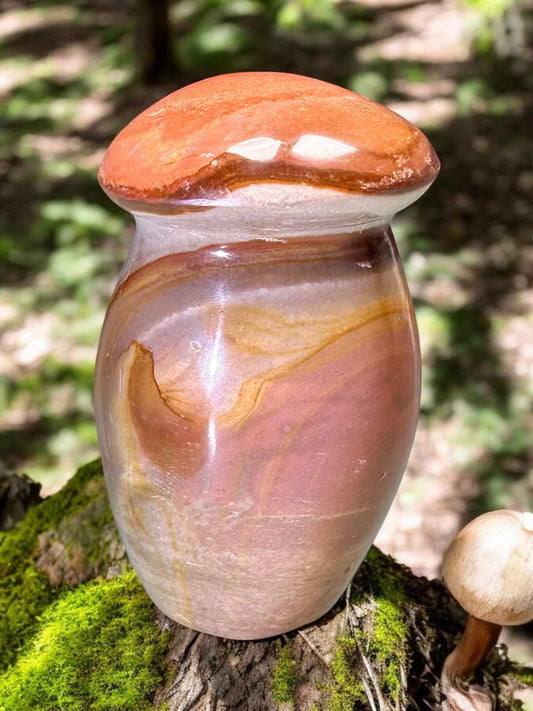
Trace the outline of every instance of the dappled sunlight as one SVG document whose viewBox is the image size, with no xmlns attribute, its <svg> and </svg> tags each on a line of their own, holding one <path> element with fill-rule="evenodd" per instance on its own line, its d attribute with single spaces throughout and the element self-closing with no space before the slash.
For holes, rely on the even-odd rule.
<svg viewBox="0 0 533 711">
<path fill-rule="evenodd" d="M 442 173 L 426 197 L 395 220 L 395 231 L 418 314 L 424 360 L 424 390 L 419 431 L 405 480 L 380 540 L 400 557 L 411 550 L 432 549 L 423 572 L 435 575 L 441 549 L 459 525 L 474 512 L 499 505 L 520 506 L 533 494 L 531 437 L 533 392 L 532 357 L 533 262 L 530 209 L 533 175 L 525 146 L 530 145 L 531 54 L 519 46 L 502 57 L 487 40 L 486 27 L 472 1 L 444 0 L 434 3 L 375 0 L 352 2 L 277 0 L 221 3 L 203 0 L 172 4 L 173 67 L 164 67 L 158 80 L 145 87 L 134 79 L 137 73 L 133 5 L 97 0 L 83 4 L 51 3 L 44 8 L 13 2 L 0 19 L 1 64 L 0 97 L 5 105 L 4 133 L 0 141 L 0 195 L 4 209 L 0 221 L 0 344 L 1 456 L 7 464 L 55 485 L 96 452 L 91 400 L 93 359 L 104 312 L 133 232 L 130 218 L 110 204 L 97 185 L 96 170 L 105 149 L 118 130 L 151 102 L 191 81 L 219 72 L 261 69 L 291 71 L 330 80 L 382 102 L 425 129 L 443 161 Z"/>
</svg>

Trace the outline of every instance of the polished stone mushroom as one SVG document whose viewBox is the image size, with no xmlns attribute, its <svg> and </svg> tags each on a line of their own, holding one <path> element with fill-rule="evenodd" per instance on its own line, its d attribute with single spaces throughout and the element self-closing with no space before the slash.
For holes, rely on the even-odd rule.
<svg viewBox="0 0 533 711">
<path fill-rule="evenodd" d="M 136 215 L 137 233 L 106 316 L 96 366 L 95 408 L 102 458 L 112 507 L 130 558 L 151 597 L 167 616 L 201 631 L 237 639 L 256 639 L 292 630 L 324 615 L 340 597 L 369 548 L 396 492 L 411 446 L 419 410 L 420 360 L 414 313 L 390 228 L 390 218 L 425 192 L 438 173 L 439 161 L 423 132 L 389 109 L 343 88 L 307 77 L 276 73 L 243 73 L 214 77 L 178 90 L 144 111 L 119 133 L 102 162 L 98 179 L 110 198 Z"/>
<path fill-rule="evenodd" d="M 100 167 L 98 179 L 110 198 L 129 209 L 140 203 L 149 204 L 156 211 L 172 212 L 180 204 L 218 204 L 222 201 L 248 201 L 251 190 L 264 194 L 264 187 L 274 184 L 301 187 L 299 198 L 306 197 L 302 188 L 338 191 L 343 194 L 409 195 L 408 201 L 399 199 L 399 208 L 393 205 L 390 214 L 415 200 L 434 180 L 439 168 L 439 160 L 424 134 L 410 122 L 380 104 L 340 87 L 308 77 L 282 73 L 252 72 L 216 76 L 185 87 L 165 97 L 143 112 L 121 131 L 109 148 Z M 268 202 L 276 201 L 276 196 L 269 189 Z"/>
</svg>

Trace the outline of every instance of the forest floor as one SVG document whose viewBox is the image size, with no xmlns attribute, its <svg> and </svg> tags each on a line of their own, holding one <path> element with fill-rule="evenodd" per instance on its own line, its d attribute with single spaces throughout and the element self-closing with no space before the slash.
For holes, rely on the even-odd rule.
<svg viewBox="0 0 533 711">
<path fill-rule="evenodd" d="M 425 129 L 444 162 L 441 177 L 418 207 L 394 223 L 418 315 L 425 375 L 421 417 L 406 475 L 376 544 L 421 575 L 438 577 L 442 553 L 459 528 L 475 514 L 492 507 L 533 509 L 533 450 L 531 445 L 533 389 L 533 256 L 531 212 L 533 173 L 530 125 L 532 60 L 530 38 L 531 6 L 518 6 L 490 29 L 498 44 L 495 59 L 476 59 L 475 40 L 487 34 L 487 21 L 457 1 L 363 0 L 357 4 L 357 19 L 339 24 L 341 37 L 334 52 L 318 32 L 312 44 L 288 30 L 276 31 L 276 50 L 265 48 L 263 65 L 248 67 L 293 71 L 339 82 L 382 101 Z M 195 76 L 190 66 L 174 79 L 144 87 L 131 85 L 132 69 L 124 34 L 117 33 L 114 2 L 52 4 L 46 9 L 8 0 L 0 22 L 0 41 L 5 50 L 0 67 L 0 100 L 8 103 L 8 130 L 0 146 L 0 170 L 7 179 L 0 188 L 4 214 L 0 256 L 8 255 L 7 265 L 0 269 L 0 374 L 4 380 L 0 456 L 8 465 L 43 479 L 45 493 L 55 490 L 78 463 L 96 454 L 91 407 L 92 364 L 103 313 L 132 232 L 115 210 L 105 216 L 105 199 L 97 196 L 94 174 L 108 142 L 138 111 Z M 533 659 L 533 627 L 527 626 L 505 636 L 515 655 L 530 663 Z M 33 456 L 45 441 L 50 444 L 48 467 Z M 27 251 L 18 244 L 21 233 L 31 235 Z M 347 31 L 360 21 L 362 41 Z M 69 231 L 69 220 L 77 221 L 78 231 Z M 246 68 L 233 61 L 227 70 Z M 117 22 L 127 24 L 125 9 Z M 88 276 L 91 286 L 79 285 Z"/>
</svg>

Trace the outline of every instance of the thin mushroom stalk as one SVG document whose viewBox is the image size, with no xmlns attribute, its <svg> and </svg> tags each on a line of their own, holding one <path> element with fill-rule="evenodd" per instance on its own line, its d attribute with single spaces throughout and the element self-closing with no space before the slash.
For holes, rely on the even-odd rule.
<svg viewBox="0 0 533 711">
<path fill-rule="evenodd" d="M 450 683 L 456 684 L 458 680 L 468 680 L 486 659 L 498 641 L 502 626 L 481 620 L 474 616 L 470 615 L 462 636 L 457 646 L 446 659 L 444 666 L 444 672 Z"/>
<path fill-rule="evenodd" d="M 464 632 L 457 646 L 449 655 L 444 663 L 441 678 L 442 691 L 445 696 L 444 708 L 448 711 L 489 711 L 494 708 L 494 698 L 489 690 L 469 682 L 488 657 L 497 642 L 503 625 L 519 625 L 533 619 L 533 514 L 501 510 L 487 513 L 471 522 L 461 531 L 445 553 L 442 569 L 444 579 L 452 595 L 469 614 Z"/>
<path fill-rule="evenodd" d="M 474 616 L 470 615 L 462 636 L 457 646 L 447 657 L 444 664 L 441 679 L 441 685 L 446 698 L 445 708 L 449 711 L 484 711 L 494 708 L 494 698 L 490 691 L 479 686 L 467 683 L 485 661 L 497 642 L 503 626 L 481 620 Z"/>
</svg>

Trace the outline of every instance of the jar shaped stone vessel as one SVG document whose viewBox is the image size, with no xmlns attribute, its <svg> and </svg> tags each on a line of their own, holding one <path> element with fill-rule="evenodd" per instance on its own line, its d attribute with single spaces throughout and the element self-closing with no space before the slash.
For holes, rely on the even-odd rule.
<svg viewBox="0 0 533 711">
<path fill-rule="evenodd" d="M 418 198 L 434 180 L 440 163 L 426 138 L 416 127 L 386 108 L 342 88 L 301 76 L 276 73 L 244 73 L 214 77 L 177 90 L 142 113 L 120 132 L 105 155 L 98 177 L 109 197 L 135 215 L 136 234 L 105 319 L 96 363 L 95 408 L 100 448 L 112 510 L 131 561 L 150 597 L 167 616 L 200 631 L 235 639 L 258 639 L 289 631 L 319 618 L 338 600 L 371 545 L 397 490 L 410 450 L 418 416 L 420 388 L 420 356 L 413 308 L 390 227 L 391 216 Z"/>
</svg>

